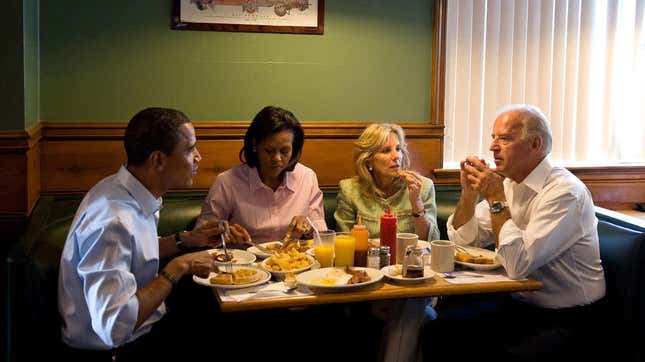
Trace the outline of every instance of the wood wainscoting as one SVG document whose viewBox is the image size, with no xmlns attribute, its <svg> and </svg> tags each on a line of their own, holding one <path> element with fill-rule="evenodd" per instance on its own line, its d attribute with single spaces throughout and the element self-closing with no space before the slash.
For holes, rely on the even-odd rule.
<svg viewBox="0 0 645 362">
<path fill-rule="evenodd" d="M 40 147 L 41 129 L 39 125 L 27 131 L 16 131 L 0 132 L 0 201 L 0 227 L 3 231 L 3 236 L 13 240 L 17 235 L 19 229 L 30 213 L 40 196 L 40 161 L 41 151 Z M 7 244 L 3 243 L 2 248 L 9 248 Z"/>
<path fill-rule="evenodd" d="M 41 184 L 42 192 L 51 193 L 85 192 L 102 178 L 115 172 L 126 159 L 122 139 L 127 124 L 121 123 L 44 123 L 42 127 L 41 152 Z M 354 176 L 353 153 L 353 142 L 368 124 L 362 123 L 304 123 L 306 137 L 301 162 L 317 171 L 320 187 L 336 187 L 340 179 Z M 198 141 L 197 145 L 202 157 L 192 190 L 207 190 L 218 173 L 240 164 L 238 156 L 248 124 L 244 122 L 196 123 L 195 127 Z M 432 170 L 441 167 L 443 127 L 431 125 L 427 123 L 400 123 L 406 133 L 414 169 L 428 176 L 432 175 Z"/>
</svg>

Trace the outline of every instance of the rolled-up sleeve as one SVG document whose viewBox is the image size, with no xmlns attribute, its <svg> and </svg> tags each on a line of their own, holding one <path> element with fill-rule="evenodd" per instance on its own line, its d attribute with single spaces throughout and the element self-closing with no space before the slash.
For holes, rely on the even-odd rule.
<svg viewBox="0 0 645 362">
<path fill-rule="evenodd" d="M 482 201 L 476 205 L 473 217 L 467 222 L 457 229 L 454 228 L 453 223 L 454 214 L 450 215 L 447 221 L 447 232 L 449 239 L 460 245 L 470 245 L 478 247 L 486 246 L 492 242 L 492 230 L 489 207 L 487 201 Z"/>
<path fill-rule="evenodd" d="M 133 334 L 137 319 L 139 304 L 136 296 L 137 286 L 136 278 L 130 271 L 132 259 L 132 236 L 118 221 L 114 221 L 101 228 L 97 228 L 86 235 L 78 235 L 76 240 L 83 240 L 81 253 L 82 257 L 78 264 L 77 271 L 83 286 L 83 293 L 91 318 L 91 324 L 94 331 L 106 345 L 114 347 L 119 346 L 127 342 Z"/>
</svg>

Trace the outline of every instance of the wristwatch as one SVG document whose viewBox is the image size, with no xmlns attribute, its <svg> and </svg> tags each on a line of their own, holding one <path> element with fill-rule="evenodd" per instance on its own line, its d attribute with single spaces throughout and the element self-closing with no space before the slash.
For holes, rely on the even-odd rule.
<svg viewBox="0 0 645 362">
<path fill-rule="evenodd" d="M 507 202 L 503 201 L 493 201 L 490 207 L 490 211 L 492 214 L 496 214 L 501 212 L 504 208 L 508 207 L 508 206 Z"/>
</svg>

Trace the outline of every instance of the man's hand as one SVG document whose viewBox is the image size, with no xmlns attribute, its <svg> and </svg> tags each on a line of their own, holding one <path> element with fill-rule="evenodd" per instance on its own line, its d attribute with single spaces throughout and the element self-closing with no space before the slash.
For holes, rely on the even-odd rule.
<svg viewBox="0 0 645 362">
<path fill-rule="evenodd" d="M 221 244 L 221 238 L 220 234 L 224 233 L 227 243 L 230 242 L 229 247 L 236 248 L 245 248 L 252 245 L 250 236 L 246 229 L 240 225 L 234 224 L 229 226 L 227 221 L 223 220 L 219 220 L 206 223 L 192 231 L 182 233 L 182 242 L 187 246 L 192 248 L 209 246 L 210 247 L 219 247 Z"/>
<path fill-rule="evenodd" d="M 207 251 L 196 252 L 188 253 L 181 255 L 169 262 L 165 269 L 170 272 L 174 276 L 181 276 L 187 274 L 194 274 L 205 278 L 212 272 L 217 272 L 219 271 L 215 261 L 215 255 L 213 255 Z"/>
<path fill-rule="evenodd" d="M 465 173 L 466 180 L 470 187 L 474 190 L 483 198 L 489 201 L 493 199 L 501 200 L 505 200 L 505 196 L 503 186 L 503 177 L 488 167 L 484 161 L 478 158 L 470 156 L 466 158 L 466 160 L 462 162 L 462 179 Z M 462 180 L 462 186 L 463 187 L 464 180 Z"/>
</svg>

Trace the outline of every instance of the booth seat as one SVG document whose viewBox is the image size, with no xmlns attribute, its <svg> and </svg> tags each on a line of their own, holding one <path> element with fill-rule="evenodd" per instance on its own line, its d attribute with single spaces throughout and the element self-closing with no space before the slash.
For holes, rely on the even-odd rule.
<svg viewBox="0 0 645 362">
<path fill-rule="evenodd" d="M 60 256 L 68 230 L 83 195 L 43 195 L 31 215 L 24 232 L 7 259 L 7 327 L 8 355 L 10 361 L 33 360 L 45 356 L 55 356 L 61 347 L 60 336 L 61 321 L 57 309 L 57 279 Z M 645 340 L 645 251 L 645 229 L 598 211 L 601 254 L 607 280 L 606 314 L 611 316 L 611 335 L 615 343 L 639 361 L 644 356 L 641 341 Z M 164 198 L 164 205 L 160 213 L 159 235 L 169 235 L 179 231 L 192 229 L 206 193 L 169 193 Z M 436 194 L 438 213 L 438 223 L 442 239 L 446 239 L 446 220 L 456 207 L 460 191 L 459 187 L 437 187 Z M 333 213 L 336 207 L 337 189 L 325 189 L 324 194 L 325 217 L 329 228 L 335 228 Z"/>
</svg>

